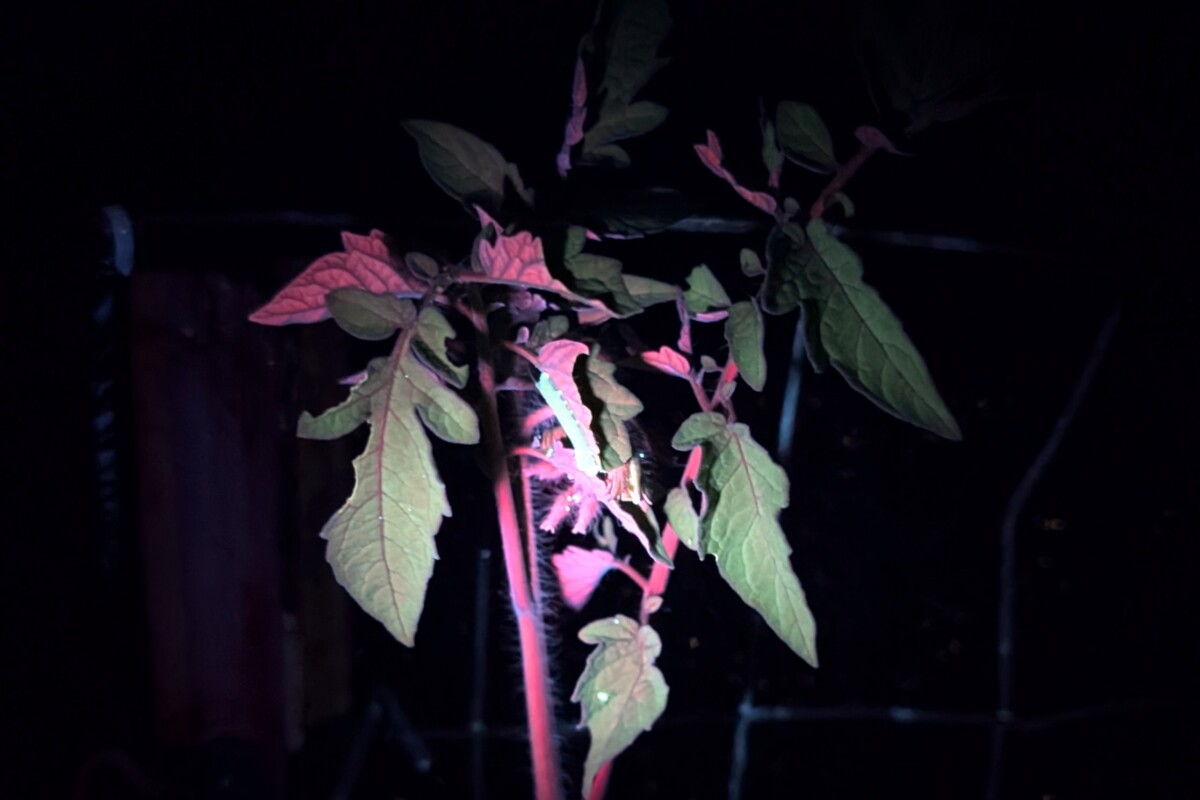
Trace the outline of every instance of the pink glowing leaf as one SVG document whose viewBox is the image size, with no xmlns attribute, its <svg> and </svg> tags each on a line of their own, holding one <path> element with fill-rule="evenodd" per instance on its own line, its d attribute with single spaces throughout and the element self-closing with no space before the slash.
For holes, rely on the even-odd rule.
<svg viewBox="0 0 1200 800">
<path fill-rule="evenodd" d="M 710 130 L 707 134 L 707 144 L 700 144 L 694 145 L 694 149 L 704 165 L 709 168 L 712 172 L 726 181 L 745 200 L 761 210 L 769 214 L 774 214 L 777 208 L 776 200 L 766 193 L 750 190 L 742 186 L 732 174 L 722 166 L 723 156 L 719 140 L 715 133 Z"/>
<path fill-rule="evenodd" d="M 588 353 L 588 347 L 580 342 L 569 340 L 555 340 L 544 345 L 538 352 L 538 365 L 541 372 L 536 382 L 536 387 L 549 407 L 554 410 L 557 420 L 574 448 L 574 456 L 580 470 L 589 475 L 596 475 L 601 472 L 600 449 L 592 430 L 593 417 L 591 411 L 583 401 L 578 387 L 573 376 L 575 361 Z"/>
<path fill-rule="evenodd" d="M 677 351 L 667 346 L 663 346 L 656 351 L 642 352 L 641 357 L 644 362 L 663 372 L 690 381 L 690 365 L 687 358 Z"/>
<path fill-rule="evenodd" d="M 402 296 L 420 296 L 426 289 L 419 282 L 398 272 L 391 257 L 384 234 L 373 230 L 369 236 L 343 233 L 344 252 L 327 254 L 314 262 L 279 292 L 273 299 L 250 316 L 251 321 L 267 325 L 280 325 L 314 323 L 331 317 L 325 301 L 328 293 L 336 289 L 350 287 L 374 293 Z"/>
<path fill-rule="evenodd" d="M 494 244 L 482 239 L 479 243 L 478 260 L 485 274 L 498 283 L 570 294 L 566 286 L 552 277 L 546 264 L 542 240 L 526 230 L 511 236 L 500 233 L 500 228 L 484 209 L 475 207 L 482 226 L 492 225 L 498 233 Z"/>
<path fill-rule="evenodd" d="M 582 141 L 584 137 L 583 126 L 587 111 L 587 94 L 586 75 L 582 58 L 577 58 L 574 76 L 572 96 L 572 110 L 565 128 L 563 145 L 557 157 L 557 166 L 560 177 L 565 178 L 571 167 L 571 161 L 570 152 L 572 147 Z"/>
<path fill-rule="evenodd" d="M 572 533 L 580 535 L 587 533 L 600 510 L 600 502 L 595 492 L 588 489 L 590 485 L 586 482 L 579 492 L 577 501 L 575 522 L 572 527 Z"/>
<path fill-rule="evenodd" d="M 554 555 L 551 559 L 559 580 L 564 601 L 573 609 L 578 610 L 584 606 L 605 574 L 614 567 L 614 556 L 606 550 L 590 550 L 575 546 L 569 546 L 560 553 Z"/>
</svg>

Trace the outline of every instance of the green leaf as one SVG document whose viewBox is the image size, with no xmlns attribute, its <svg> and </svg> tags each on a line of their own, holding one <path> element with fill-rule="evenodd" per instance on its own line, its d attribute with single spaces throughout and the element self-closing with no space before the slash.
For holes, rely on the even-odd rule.
<svg viewBox="0 0 1200 800">
<path fill-rule="evenodd" d="M 606 472 L 614 469 L 631 460 L 634 455 L 625 422 L 634 418 L 644 409 L 641 401 L 631 392 L 616 380 L 614 364 L 599 357 L 599 346 L 593 346 L 585 363 L 584 381 L 577 381 L 583 401 L 592 412 L 592 431 L 600 450 L 601 467 Z"/>
<path fill-rule="evenodd" d="M 701 264 L 693 268 L 687 279 L 688 288 L 684 292 L 686 308 L 690 314 L 700 314 L 714 308 L 719 309 L 727 308 L 731 303 L 730 299 L 716 277 L 706 265 Z"/>
<path fill-rule="evenodd" d="M 776 181 L 772 186 L 777 185 L 778 178 L 784 159 L 784 154 L 779 145 L 775 126 L 770 119 L 764 117 L 761 124 L 762 140 L 762 148 L 761 152 L 763 163 L 769 173 Z"/>
<path fill-rule="evenodd" d="M 443 191 L 468 206 L 477 205 L 494 214 L 499 213 L 505 197 L 505 178 L 509 180 L 520 197 L 530 206 L 533 201 L 532 195 L 524 185 L 514 166 L 508 163 L 495 147 L 470 133 L 449 124 L 426 120 L 408 120 L 402 126 L 417 141 L 419 156 L 425 169 Z"/>
<path fill-rule="evenodd" d="M 640 312 L 642 308 L 629 292 L 623 279 L 621 262 L 616 259 L 596 254 L 580 253 L 565 260 L 564 265 L 573 276 L 575 285 L 578 291 L 585 296 L 601 298 L 607 295 L 610 299 L 609 305 L 621 316 L 627 316 Z"/>
<path fill-rule="evenodd" d="M 668 110 L 659 104 L 647 101 L 639 101 L 626 106 L 613 106 L 605 110 L 595 125 L 586 132 L 584 140 L 584 152 L 593 152 L 598 148 L 614 142 L 639 136 L 649 132 L 660 126 L 668 117 Z"/>
<path fill-rule="evenodd" d="M 739 256 L 740 266 L 744 275 L 748 277 L 756 277 L 765 273 L 765 270 L 759 257 L 755 251 L 744 247 L 740 252 Z"/>
<path fill-rule="evenodd" d="M 782 101 L 777 105 L 776 122 L 778 142 L 788 159 L 811 170 L 828 173 L 834 171 L 837 165 L 829 132 L 821 118 L 811 106 L 793 101 Z"/>
<path fill-rule="evenodd" d="M 349 395 L 346 400 L 314 417 L 306 411 L 301 414 L 298 425 L 297 435 L 301 438 L 317 440 L 332 440 L 345 435 L 356 429 L 371 417 L 371 399 L 388 379 L 388 359 L 380 358 L 369 362 L 363 381 L 351 387 Z"/>
<path fill-rule="evenodd" d="M 766 241 L 767 277 L 760 291 L 760 299 L 763 311 L 775 315 L 788 313 L 799 305 L 801 298 L 800 276 L 802 272 L 802 261 L 801 252 L 805 243 L 805 237 L 802 229 L 793 223 L 782 223 L 773 227 Z"/>
<path fill-rule="evenodd" d="M 624 274 L 623 279 L 626 289 L 634 300 L 643 308 L 666 302 L 674 302 L 680 293 L 680 289 L 675 285 L 636 275 Z"/>
<path fill-rule="evenodd" d="M 615 144 L 606 144 L 582 151 L 578 161 L 579 165 L 592 166 L 601 166 L 611 168 L 623 169 L 631 166 L 631 159 L 626 150 Z"/>
<path fill-rule="evenodd" d="M 582 722 L 589 730 L 591 739 L 582 782 L 585 794 L 590 793 L 593 781 L 600 767 L 627 749 L 642 731 L 649 730 L 665 710 L 669 689 L 661 672 L 654 664 L 662 648 L 661 638 L 650 626 L 641 626 L 628 617 L 619 615 L 589 623 L 578 634 L 583 642 L 597 645 L 587 660 L 571 699 L 582 706 Z"/>
<path fill-rule="evenodd" d="M 440 311 L 430 305 L 421 310 L 417 322 L 414 348 L 418 356 L 432 369 L 451 385 L 460 389 L 466 385 L 469 372 L 467 365 L 455 364 L 448 358 L 446 340 L 455 338 L 456 332 Z"/>
<path fill-rule="evenodd" d="M 396 639 L 409 646 L 413 645 L 429 579 L 437 556 L 434 539 L 443 517 L 452 515 L 422 422 L 444 440 L 465 444 L 478 443 L 479 429 L 473 409 L 412 356 L 409 346 L 412 333 L 399 338 L 394 355 L 351 392 L 356 403 L 366 401 L 371 430 L 365 450 L 354 461 L 356 485 L 345 505 L 330 519 L 320 534 L 328 541 L 327 557 L 337 579 L 366 612 L 381 622 Z"/>
<path fill-rule="evenodd" d="M 431 279 L 437 277 L 440 271 L 438 263 L 434 258 L 425 254 L 416 251 L 405 254 L 405 262 L 410 271 L 417 275 Z"/>
<path fill-rule="evenodd" d="M 397 329 L 411 326 L 417 318 L 416 308 L 411 300 L 398 298 L 389 294 L 377 294 L 353 287 L 342 287 L 326 294 L 326 305 L 337 324 L 345 331 L 356 338 L 371 341 L 386 339 L 395 333 Z"/>
<path fill-rule="evenodd" d="M 674 487 L 669 491 L 664 504 L 668 520 L 680 541 L 693 550 L 699 552 L 699 517 L 685 489 L 681 487 Z"/>
<path fill-rule="evenodd" d="M 585 133 L 580 163 L 601 164 L 620 167 L 629 166 L 628 154 L 613 142 L 644 134 L 661 125 L 668 111 L 660 105 L 646 101 L 634 102 L 634 97 L 669 59 L 657 58 L 657 52 L 670 27 L 671 21 L 664 0 L 624 0 L 615 4 L 602 39 L 604 65 L 598 93 L 601 100 L 596 121 Z"/>
<path fill-rule="evenodd" d="M 703 460 L 697 484 L 709 499 L 707 512 L 702 522 L 699 544 L 704 551 L 712 554 L 724 579 L 747 604 L 758 611 L 779 637 L 807 662 L 816 667 L 816 624 L 789 560 L 791 551 L 777 517 L 788 504 L 789 484 L 785 473 L 752 437 L 747 426 L 741 423 L 717 425 L 718 414 L 695 415 L 684 423 L 684 428 L 697 419 L 691 439 L 708 432 L 703 442 Z"/>
<path fill-rule="evenodd" d="M 844 214 L 847 219 L 852 218 L 855 213 L 855 206 L 849 197 L 844 192 L 835 192 L 831 198 L 831 204 L 835 203 L 841 205 Z"/>
<path fill-rule="evenodd" d="M 549 342 L 562 337 L 569 331 L 570 322 L 567 317 L 560 315 L 552 315 L 536 323 L 530 335 L 528 346 L 535 350 Z"/>
<path fill-rule="evenodd" d="M 833 365 L 851 385 L 887 412 L 948 439 L 961 440 L 961 431 L 936 389 L 925 363 L 894 314 L 873 288 L 862 281 L 862 263 L 855 253 L 829 233 L 822 219 L 813 219 L 807 225 L 808 245 L 800 251 L 798 279 L 805 300 L 812 300 L 817 313 L 813 315 L 819 326 L 820 343 Z"/>
<path fill-rule="evenodd" d="M 829 357 L 821 342 L 821 306 L 816 300 L 807 299 L 800 302 L 801 314 L 797 324 L 804 324 L 805 338 L 805 350 L 809 361 L 815 372 L 819 374 L 824 373 L 829 367 Z"/>
<path fill-rule="evenodd" d="M 697 412 L 686 419 L 679 427 L 672 439 L 671 445 L 675 450 L 685 451 L 689 450 L 696 445 L 704 442 L 719 434 L 725 427 L 727 423 L 726 419 L 722 414 L 715 412 Z"/>
<path fill-rule="evenodd" d="M 743 379 L 756 391 L 762 391 L 766 378 L 767 365 L 763 351 L 764 327 L 761 314 L 756 304 L 752 301 L 741 301 L 732 305 L 725 327 L 725 338 L 730 347 L 733 358 Z"/>
</svg>

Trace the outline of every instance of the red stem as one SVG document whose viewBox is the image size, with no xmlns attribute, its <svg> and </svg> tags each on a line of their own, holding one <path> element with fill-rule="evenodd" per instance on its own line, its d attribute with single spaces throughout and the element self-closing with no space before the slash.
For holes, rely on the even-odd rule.
<svg viewBox="0 0 1200 800">
<path fill-rule="evenodd" d="M 831 198 L 843 189 L 847 183 L 857 172 L 866 161 L 880 148 L 875 145 L 862 144 L 860 148 L 850 160 L 839 167 L 834 177 L 821 193 L 810 209 L 810 218 L 816 219 L 822 216 Z"/>
<path fill-rule="evenodd" d="M 533 598 L 524 559 L 521 532 L 500 424 L 496 395 L 496 380 L 485 329 L 479 325 L 482 315 L 477 312 L 475 319 L 480 345 L 479 371 L 482 399 L 481 421 L 489 460 L 511 601 L 518 626 L 536 800 L 561 800 L 559 764 L 555 737 L 543 622 Z"/>
</svg>

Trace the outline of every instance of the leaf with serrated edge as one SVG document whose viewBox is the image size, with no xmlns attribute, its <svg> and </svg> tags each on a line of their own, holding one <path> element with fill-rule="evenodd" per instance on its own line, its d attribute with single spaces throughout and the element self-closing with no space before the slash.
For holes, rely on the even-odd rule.
<svg viewBox="0 0 1200 800">
<path fill-rule="evenodd" d="M 631 392 L 616 380 L 614 363 L 599 358 L 599 347 L 594 345 L 585 363 L 587 396 L 582 399 L 592 410 L 592 430 L 600 449 L 601 468 L 606 471 L 613 470 L 633 458 L 633 452 L 625 422 L 634 418 L 644 409 L 641 401 Z"/>
<path fill-rule="evenodd" d="M 806 227 L 810 247 L 805 248 L 800 281 L 805 300 L 811 298 L 819 308 L 820 341 L 832 364 L 850 384 L 887 412 L 948 439 L 961 440 L 961 430 L 937 391 L 923 359 L 905 332 L 900 322 L 874 289 L 862 281 L 862 264 L 855 253 L 829 233 L 822 220 L 814 218 Z"/>
<path fill-rule="evenodd" d="M 679 540 L 694 551 L 698 550 L 699 540 L 699 518 L 686 490 L 680 487 L 674 487 L 669 491 L 664 504 L 667 517 Z"/>
<path fill-rule="evenodd" d="M 434 539 L 443 517 L 451 514 L 443 484 L 437 472 L 425 426 L 447 441 L 471 445 L 479 440 L 479 426 L 472 408 L 411 356 L 411 331 L 400 336 L 393 355 L 382 369 L 351 391 L 368 398 L 371 431 L 365 450 L 354 460 L 355 488 L 346 503 L 326 524 L 320 535 L 328 541 L 327 557 L 338 581 L 369 615 L 380 621 L 396 639 L 412 647 L 436 555 Z"/>
<path fill-rule="evenodd" d="M 715 276 L 706 265 L 700 264 L 693 269 L 687 278 L 688 287 L 684 293 L 685 303 L 688 312 L 693 315 L 704 313 L 712 309 L 723 309 L 729 307 L 731 300 Z"/>
<path fill-rule="evenodd" d="M 481 237 L 478 241 L 477 256 L 482 272 L 497 283 L 549 291 L 561 294 L 570 292 L 564 284 L 551 276 L 545 259 L 543 241 L 528 231 L 521 231 L 511 236 L 498 233 L 494 244 Z M 476 208 L 481 225 L 485 228 L 490 225 L 499 231 L 500 227 L 484 209 Z"/>
<path fill-rule="evenodd" d="M 816 626 L 803 591 L 789 561 L 791 550 L 778 521 L 778 515 L 788 504 L 789 483 L 785 472 L 771 460 L 767 452 L 753 439 L 745 423 L 727 424 L 722 415 L 711 412 L 695 414 L 683 423 L 671 444 L 680 451 L 698 444 L 703 446 L 703 459 L 697 484 L 708 498 L 708 507 L 701 524 L 700 544 L 705 552 L 712 554 L 724 579 L 746 603 L 759 612 L 775 633 L 810 665 L 817 666 Z"/>
<path fill-rule="evenodd" d="M 466 131 L 449 124 L 427 120 L 407 120 L 402 127 L 417 141 L 420 160 L 433 181 L 448 194 L 468 206 L 478 205 L 494 213 L 499 211 L 504 201 L 506 177 L 511 181 L 516 191 L 531 206 L 533 199 L 513 167 L 494 146 Z"/>
<path fill-rule="evenodd" d="M 281 325 L 315 323 L 331 317 L 325 301 L 328 293 L 338 288 L 353 287 L 372 293 L 411 296 L 419 296 L 426 290 L 416 280 L 406 278 L 397 271 L 390 257 L 386 237 L 382 232 L 373 230 L 368 237 L 344 232 L 342 238 L 346 252 L 328 254 L 316 260 L 264 305 L 250 316 L 251 321 L 266 325 Z"/>
<path fill-rule="evenodd" d="M 792 101 L 782 101 L 777 105 L 776 118 L 776 129 L 778 141 L 788 159 L 811 170 L 828 173 L 836 169 L 837 163 L 834 156 L 830 134 L 822 119 L 812 106 Z"/>
<path fill-rule="evenodd" d="M 576 462 L 580 470 L 589 475 L 597 475 L 601 472 L 599 447 L 592 431 L 592 413 L 583 401 L 573 375 L 575 362 L 578 357 L 587 355 L 589 349 L 583 343 L 570 340 L 555 340 L 543 346 L 538 353 L 538 366 L 541 372 L 536 381 L 536 387 L 549 407 L 554 411 L 556 418 L 572 445 Z"/>
<path fill-rule="evenodd" d="M 414 350 L 423 362 L 451 385 L 460 389 L 466 385 L 469 371 L 467 366 L 452 363 L 447 354 L 446 340 L 455 338 L 456 332 L 442 313 L 432 306 L 427 306 L 421 310 L 417 320 Z"/>
<path fill-rule="evenodd" d="M 324 300 L 335 321 L 344 331 L 357 338 L 369 341 L 376 341 L 390 337 L 399 328 L 411 326 L 417 318 L 416 308 L 412 301 L 386 294 L 376 294 L 352 287 L 343 287 L 330 292 Z"/>
<path fill-rule="evenodd" d="M 589 656 L 571 699 L 582 706 L 582 722 L 589 730 L 591 739 L 584 769 L 583 784 L 585 794 L 590 794 L 593 780 L 600 767 L 627 749 L 642 731 L 649 730 L 665 710 L 669 690 L 661 671 L 653 664 L 663 648 L 661 640 L 654 630 L 622 615 L 591 622 L 578 633 L 581 641 L 597 645 Z"/>
<path fill-rule="evenodd" d="M 763 350 L 764 327 L 762 317 L 756 304 L 752 301 L 739 301 L 730 308 L 725 328 L 725 337 L 740 374 L 747 384 L 756 391 L 762 391 L 766 378 L 767 365 Z"/>
</svg>

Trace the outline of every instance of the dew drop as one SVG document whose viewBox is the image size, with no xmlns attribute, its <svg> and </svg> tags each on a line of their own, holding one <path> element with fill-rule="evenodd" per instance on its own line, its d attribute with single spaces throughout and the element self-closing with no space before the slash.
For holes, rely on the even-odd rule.
<svg viewBox="0 0 1200 800">
<path fill-rule="evenodd" d="M 596 696 L 598 701 L 601 703 L 606 703 L 610 698 L 610 693 L 603 691 L 598 691 Z"/>
</svg>

